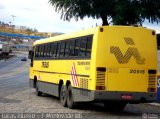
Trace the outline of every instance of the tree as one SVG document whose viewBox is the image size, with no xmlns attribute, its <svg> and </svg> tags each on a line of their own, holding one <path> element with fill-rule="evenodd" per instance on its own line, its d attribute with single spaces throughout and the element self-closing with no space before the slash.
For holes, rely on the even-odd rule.
<svg viewBox="0 0 160 119">
<path fill-rule="evenodd" d="M 129 25 L 138 24 L 143 25 L 141 24 L 145 21 L 143 20 L 148 20 L 152 23 L 155 22 L 159 23 L 160 21 L 160 1 L 158 0 L 117 0 L 117 1 L 114 5 L 112 17 L 112 20 L 114 24 L 123 25 Z"/>
<path fill-rule="evenodd" d="M 103 23 L 102 25 L 107 25 L 109 24 L 108 20 L 110 19 L 114 25 L 115 24 L 125 25 L 142 24 L 147 18 L 149 21 L 150 22 L 155 22 L 159 23 L 160 21 L 160 1 L 158 0 L 49 0 L 49 3 L 53 6 L 55 7 L 55 11 L 57 12 L 61 12 L 61 18 L 65 20 L 69 20 L 73 18 L 75 18 L 77 21 L 79 18 L 82 19 L 87 16 L 88 17 L 97 18 L 101 18 Z"/>
<path fill-rule="evenodd" d="M 140 5 L 139 7 L 138 1 L 134 0 L 135 1 L 131 0 L 121 0 L 117 1 L 114 5 L 113 11 L 111 16 L 112 18 L 112 20 L 113 24 L 120 25 L 129 25 L 138 24 L 142 24 L 143 20 L 140 16 L 140 11 L 141 13 Z"/>
<path fill-rule="evenodd" d="M 33 32 L 37 33 L 35 32 L 37 32 L 39 31 L 35 28 L 34 27 Z"/>
<path fill-rule="evenodd" d="M 49 3 L 53 6 L 55 7 L 55 11 L 57 12 L 61 12 L 61 18 L 63 18 L 65 20 L 70 20 L 71 18 L 75 18 L 77 21 L 79 18 L 82 19 L 86 16 L 94 18 L 101 18 L 103 22 L 103 25 L 108 25 L 108 19 L 110 16 L 111 9 L 112 7 L 113 1 L 107 0 L 49 0 Z"/>
<path fill-rule="evenodd" d="M 28 32 L 37 32 L 39 31 L 35 28 L 33 29 L 28 27 L 26 30 Z"/>
</svg>

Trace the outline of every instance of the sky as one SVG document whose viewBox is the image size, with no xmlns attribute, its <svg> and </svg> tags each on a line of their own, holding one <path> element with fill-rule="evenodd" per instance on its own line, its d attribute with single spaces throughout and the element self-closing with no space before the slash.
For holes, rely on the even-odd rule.
<svg viewBox="0 0 160 119">
<path fill-rule="evenodd" d="M 53 7 L 47 2 L 50 0 L 0 0 L 0 21 L 7 23 L 11 22 L 12 24 L 20 26 L 26 26 L 31 28 L 35 28 L 40 32 L 57 32 L 66 33 L 76 31 L 83 29 L 91 28 L 96 26 L 96 24 L 101 25 L 102 23 L 101 19 L 83 18 L 85 19 L 76 21 L 73 19 L 70 21 L 64 21 L 61 19 L 60 18 L 61 14 L 56 12 L 55 11 Z M 160 24 L 151 24 L 146 21 L 143 25 L 144 26 L 148 28 L 151 28 L 160 31 Z M 14 21 L 12 15 L 15 16 L 14 19 Z"/>
</svg>

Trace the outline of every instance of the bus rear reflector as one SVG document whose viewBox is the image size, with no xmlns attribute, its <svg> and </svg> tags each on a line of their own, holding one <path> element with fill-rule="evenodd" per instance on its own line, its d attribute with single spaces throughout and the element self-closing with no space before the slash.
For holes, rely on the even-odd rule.
<svg viewBox="0 0 160 119">
<path fill-rule="evenodd" d="M 96 90 L 105 90 L 105 86 L 96 86 Z"/>
<path fill-rule="evenodd" d="M 122 94 L 121 97 L 122 99 L 129 100 L 133 99 L 132 95 L 130 94 Z"/>
<path fill-rule="evenodd" d="M 156 92 L 156 88 L 148 88 L 148 92 Z"/>
</svg>

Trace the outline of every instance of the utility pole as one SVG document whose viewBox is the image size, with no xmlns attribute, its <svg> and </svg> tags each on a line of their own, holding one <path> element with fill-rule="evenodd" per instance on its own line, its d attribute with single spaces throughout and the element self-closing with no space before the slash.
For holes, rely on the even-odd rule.
<svg viewBox="0 0 160 119">
<path fill-rule="evenodd" d="M 14 25 L 14 19 L 16 16 L 15 15 L 11 15 L 13 19 L 12 21 L 12 25 Z"/>
<path fill-rule="evenodd" d="M 12 32 L 14 33 L 14 19 L 16 16 L 15 15 L 11 15 L 12 19 L 13 17 L 12 24 L 12 29 L 13 31 Z M 8 39 L 8 44 L 9 46 L 9 37 Z M 11 37 L 10 37 L 11 40 L 13 38 Z"/>
</svg>

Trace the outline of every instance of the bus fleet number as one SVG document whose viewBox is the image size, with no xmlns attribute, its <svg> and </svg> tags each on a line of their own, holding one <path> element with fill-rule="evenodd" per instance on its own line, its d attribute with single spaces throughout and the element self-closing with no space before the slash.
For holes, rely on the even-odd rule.
<svg viewBox="0 0 160 119">
<path fill-rule="evenodd" d="M 130 69 L 130 73 L 133 74 L 145 74 L 145 70 L 138 70 Z"/>
<path fill-rule="evenodd" d="M 42 68 L 48 68 L 49 66 L 49 62 L 42 62 Z"/>
</svg>

